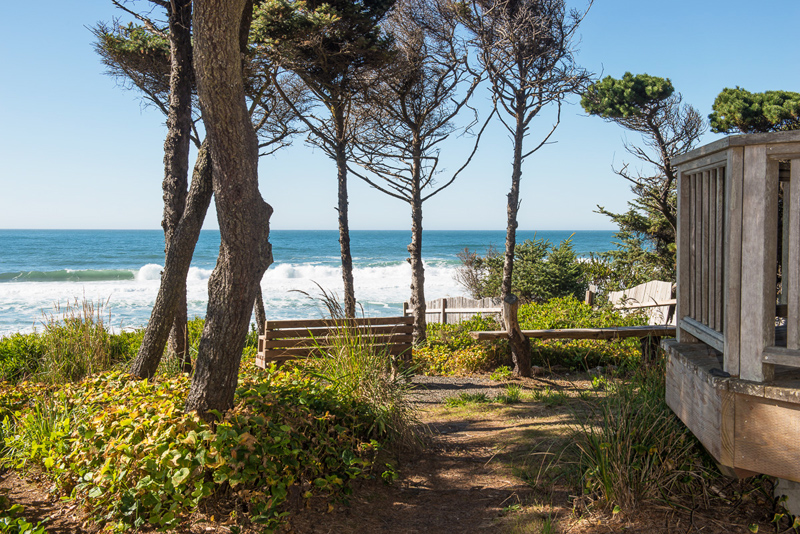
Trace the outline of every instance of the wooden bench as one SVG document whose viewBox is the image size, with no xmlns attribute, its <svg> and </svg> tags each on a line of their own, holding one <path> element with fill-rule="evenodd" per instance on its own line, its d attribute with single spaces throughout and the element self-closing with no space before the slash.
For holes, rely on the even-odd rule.
<svg viewBox="0 0 800 534">
<path fill-rule="evenodd" d="M 265 334 L 259 337 L 256 365 L 264 369 L 271 362 L 280 362 L 312 356 L 336 348 L 338 339 L 357 336 L 377 350 L 384 351 L 389 355 L 406 359 L 410 359 L 413 340 L 413 317 L 380 317 L 337 320 L 324 319 L 316 320 L 287 320 L 265 321 Z"/>
</svg>

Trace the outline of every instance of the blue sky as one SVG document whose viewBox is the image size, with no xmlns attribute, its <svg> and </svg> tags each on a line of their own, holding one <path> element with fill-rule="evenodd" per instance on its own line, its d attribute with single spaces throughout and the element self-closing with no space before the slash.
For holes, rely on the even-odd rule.
<svg viewBox="0 0 800 534">
<path fill-rule="evenodd" d="M 107 75 L 92 48 L 91 25 L 119 15 L 108 0 L 69 2 L 47 0 L 40 2 L 5 2 L 0 32 L 0 228 L 159 228 L 161 216 L 162 151 L 165 131 L 163 116 L 155 109 L 144 107 L 135 92 L 123 90 Z M 653 2 L 649 1 L 596 0 L 580 31 L 578 63 L 594 73 L 619 77 L 626 71 L 669 77 L 683 97 L 706 117 L 719 90 L 738 85 L 754 92 L 775 89 L 799 91 L 797 20 L 800 15 L 800 3 L 795 0 L 769 0 L 759 3 L 731 0 Z M 632 196 L 626 183 L 611 172 L 611 166 L 634 160 L 623 151 L 624 129 L 585 115 L 575 99 L 562 110 L 562 121 L 551 143 L 529 158 L 523 170 L 520 228 L 528 230 L 614 229 L 606 218 L 593 212 L 597 203 L 611 210 L 622 210 Z M 272 229 L 337 229 L 335 167 L 325 156 L 297 139 L 293 147 L 260 161 L 260 189 L 273 208 Z M 424 205 L 425 229 L 505 229 L 505 200 L 510 183 L 510 140 L 496 123 L 470 166 L 456 183 Z M 350 189 L 351 228 L 358 229 L 409 229 L 409 206 L 378 192 L 353 178 Z M 463 140 L 448 145 L 445 166 L 455 168 L 464 152 Z M 531 140 L 550 127 L 549 116 L 535 121 Z M 217 228 L 216 214 L 210 210 L 205 228 Z M 486 109 L 489 96 L 484 92 L 477 96 L 479 108 Z M 721 137 L 707 132 L 704 143 Z M 635 134 L 628 134 L 628 141 L 639 141 Z"/>
</svg>

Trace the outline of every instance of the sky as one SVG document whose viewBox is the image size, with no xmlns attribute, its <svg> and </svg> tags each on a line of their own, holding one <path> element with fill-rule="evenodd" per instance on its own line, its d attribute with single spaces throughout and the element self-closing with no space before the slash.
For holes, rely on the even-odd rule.
<svg viewBox="0 0 800 534">
<path fill-rule="evenodd" d="M 105 71 L 92 46 L 91 25 L 120 16 L 109 0 L 47 1 L 35 2 L 4 2 L 0 26 L 0 229 L 160 229 L 162 197 L 164 118 L 158 110 L 144 105 L 136 92 L 122 89 Z M 705 117 L 710 113 L 715 96 L 725 87 L 740 86 L 752 92 L 781 89 L 800 91 L 799 48 L 796 23 L 800 15 L 798 0 L 767 0 L 757 3 L 739 0 L 668 1 L 595 0 L 579 31 L 577 63 L 598 76 L 621 77 L 626 71 L 670 78 L 678 92 Z M 623 141 L 640 142 L 639 136 L 584 112 L 574 97 L 563 107 L 561 122 L 550 143 L 526 160 L 523 170 L 519 227 L 524 230 L 614 230 L 608 218 L 595 212 L 597 204 L 613 211 L 623 211 L 632 196 L 628 184 L 611 170 L 627 162 L 638 168 L 638 162 L 624 151 Z M 259 161 L 259 188 L 274 209 L 272 229 L 337 229 L 335 163 L 298 137 L 291 148 Z M 511 168 L 511 140 L 498 123 L 491 124 L 471 165 L 453 185 L 424 204 L 424 228 L 431 230 L 504 230 Z M 352 177 L 350 184 L 350 224 L 352 229 L 410 229 L 410 206 L 385 195 Z M 441 162 L 449 170 L 459 167 L 469 144 L 464 138 L 448 143 Z M 552 111 L 533 121 L 530 144 L 551 127 Z M 475 104 L 485 113 L 490 103 L 487 91 L 477 94 Z M 204 228 L 218 228 L 215 211 L 210 210 Z M 707 132 L 701 140 L 703 145 L 722 136 Z M 586 5 L 568 0 L 572 8 Z"/>
</svg>

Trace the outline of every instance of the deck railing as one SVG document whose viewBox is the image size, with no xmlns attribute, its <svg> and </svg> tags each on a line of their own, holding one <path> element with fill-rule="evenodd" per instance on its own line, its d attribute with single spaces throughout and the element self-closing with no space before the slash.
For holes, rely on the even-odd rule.
<svg viewBox="0 0 800 534">
<path fill-rule="evenodd" d="M 678 191 L 678 295 L 677 299 L 678 339 L 682 342 L 703 342 L 724 353 L 724 370 L 745 380 L 763 381 L 772 379 L 775 364 L 800 367 L 800 131 L 726 137 L 673 160 L 679 170 Z M 786 327 L 775 328 L 783 322 Z"/>
</svg>

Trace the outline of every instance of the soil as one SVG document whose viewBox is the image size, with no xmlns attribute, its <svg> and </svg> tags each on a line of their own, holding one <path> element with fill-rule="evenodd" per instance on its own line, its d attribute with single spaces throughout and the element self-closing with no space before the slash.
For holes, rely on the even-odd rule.
<svg viewBox="0 0 800 534">
<path fill-rule="evenodd" d="M 641 533 L 708 533 L 753 532 L 775 532 L 774 504 L 750 482 L 732 481 L 712 489 L 709 495 L 686 496 L 683 502 L 641 504 L 633 514 L 615 514 L 591 502 L 567 481 L 575 480 L 576 460 L 570 429 L 583 408 L 579 392 L 591 388 L 591 376 L 552 376 L 512 381 L 525 391 L 523 402 L 507 405 L 496 402 L 450 406 L 443 401 L 463 393 L 482 394 L 492 399 L 504 391 L 505 384 L 482 377 L 457 378 L 416 377 L 412 400 L 420 407 L 419 414 L 426 437 L 421 449 L 386 458 L 388 484 L 379 478 L 354 483 L 348 502 L 331 503 L 313 499 L 295 508 L 282 532 L 286 534 L 371 533 L 496 533 L 518 534 L 548 532 L 600 534 L 614 532 Z M 98 531 L 79 510 L 50 493 L 47 486 L 9 471 L 0 477 L 0 492 L 26 508 L 26 516 L 35 522 L 47 518 L 48 533 L 90 533 Z M 204 509 L 181 532 L 231 532 L 229 512 L 213 508 L 213 502 Z"/>
</svg>

